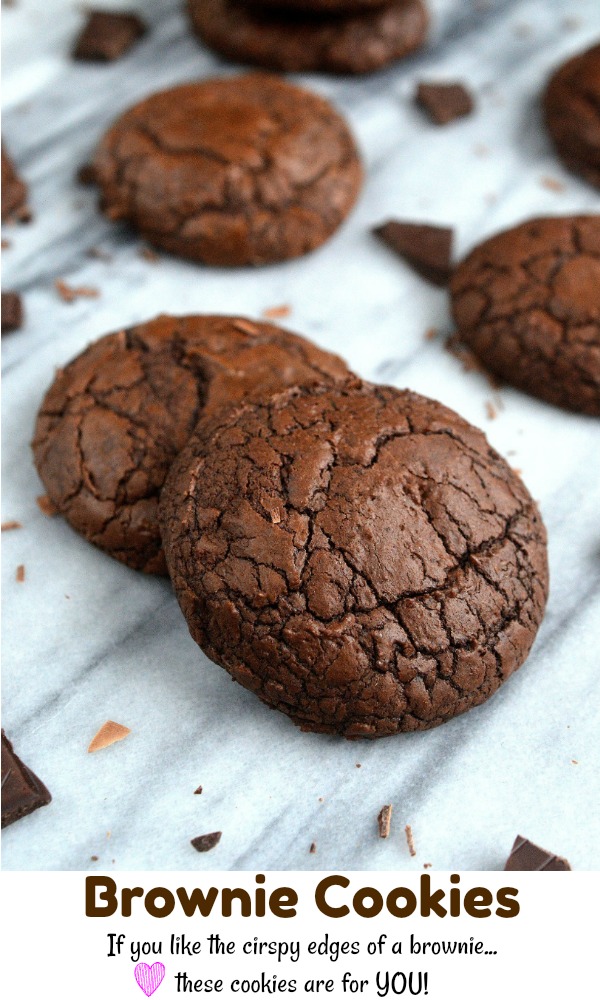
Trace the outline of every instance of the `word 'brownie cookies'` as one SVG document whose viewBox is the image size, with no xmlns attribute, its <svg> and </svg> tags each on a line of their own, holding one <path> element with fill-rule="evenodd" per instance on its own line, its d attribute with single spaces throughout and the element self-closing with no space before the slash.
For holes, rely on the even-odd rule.
<svg viewBox="0 0 600 1000">
<path fill-rule="evenodd" d="M 452 308 L 460 336 L 487 368 L 508 382 L 548 402 L 587 414 L 600 415 L 600 215 L 534 219 L 493 237 L 480 245 L 457 267 L 451 282 Z"/>
<path fill-rule="evenodd" d="M 550 79 L 544 95 L 544 108 L 547 125 L 558 152 L 567 167 L 582 176 L 593 185 L 600 187 L 600 43 L 585 52 L 573 57 L 560 67 Z"/>
<path fill-rule="evenodd" d="M 103 137 L 92 164 L 93 175 L 101 190 L 101 206 L 109 219 L 130 221 L 150 243 L 180 256 L 210 264 L 224 266 L 271 263 L 297 257 L 315 249 L 332 235 L 354 205 L 363 179 L 358 151 L 345 121 L 324 98 L 272 76 L 256 73 L 183 85 L 148 97 L 121 116 Z"/>
<path fill-rule="evenodd" d="M 204 412 L 276 392 L 295 384 L 333 383 L 348 377 L 348 369 L 339 357 L 322 350 L 301 337 L 267 323 L 255 323 L 241 318 L 218 316 L 162 317 L 104 337 L 89 346 L 57 375 L 39 410 L 33 443 L 35 463 L 51 501 L 81 535 L 127 565 L 151 573 L 166 573 L 157 517 L 158 496 L 170 466 Z"/>
<path fill-rule="evenodd" d="M 519 478 L 488 444 L 483 434 L 441 404 L 408 391 L 357 382 L 326 389 L 298 389 L 202 421 L 171 469 L 162 494 L 159 513 L 169 572 L 192 636 L 205 653 L 269 705 L 282 711 L 305 730 L 368 737 L 431 728 L 486 700 L 525 660 L 543 615 L 548 583 L 545 531 L 537 507 Z"/>
<path fill-rule="evenodd" d="M 408 55 L 422 46 L 427 35 L 428 15 L 423 0 L 390 0 L 384 5 L 365 10 L 355 10 L 342 15 L 312 11 L 260 10 L 249 6 L 242 0 L 186 0 L 193 28 L 203 42 L 227 58 L 272 69 L 293 72 L 318 71 L 346 74 L 356 74 L 372 72 Z"/>
</svg>

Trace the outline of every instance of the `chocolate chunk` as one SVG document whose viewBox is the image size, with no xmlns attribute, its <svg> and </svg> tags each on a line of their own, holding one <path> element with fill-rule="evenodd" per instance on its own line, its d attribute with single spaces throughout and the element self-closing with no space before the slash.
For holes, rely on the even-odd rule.
<svg viewBox="0 0 600 1000">
<path fill-rule="evenodd" d="M 416 101 L 424 109 L 435 124 L 443 125 L 470 114 L 474 108 L 474 101 L 472 95 L 461 83 L 427 83 L 423 82 L 418 85 L 416 96 Z"/>
<path fill-rule="evenodd" d="M 21 296 L 15 292 L 1 292 L 1 333 L 8 332 L 17 330 L 21 328 L 23 319 L 23 312 Z"/>
<path fill-rule="evenodd" d="M 2 795 L 1 824 L 2 828 L 25 816 L 51 801 L 51 796 L 48 790 L 35 774 L 20 760 L 14 751 L 11 743 L 2 729 L 1 738 L 1 785 Z"/>
<path fill-rule="evenodd" d="M 1 217 L 3 222 L 28 221 L 32 218 L 27 203 L 27 187 L 18 175 L 10 158 L 2 146 L 1 155 Z"/>
<path fill-rule="evenodd" d="M 123 56 L 146 31 L 145 23 L 135 14 L 93 10 L 88 13 L 88 19 L 77 40 L 73 52 L 73 59 L 87 61 L 113 61 Z"/>
<path fill-rule="evenodd" d="M 520 836 L 517 836 L 512 847 L 511 852 L 504 869 L 506 871 L 564 871 L 571 870 L 571 866 L 567 860 L 551 853 Z"/>
<path fill-rule="evenodd" d="M 453 235 L 453 230 L 449 228 L 395 220 L 391 220 L 386 223 L 374 228 L 373 232 L 401 257 L 421 276 L 432 283 L 441 286 L 447 284 L 451 273 L 451 258 Z"/>
<path fill-rule="evenodd" d="M 191 844 L 199 853 L 204 853 L 214 848 L 219 842 L 222 835 L 221 831 L 217 831 L 212 833 L 201 835 L 191 840 Z"/>
</svg>

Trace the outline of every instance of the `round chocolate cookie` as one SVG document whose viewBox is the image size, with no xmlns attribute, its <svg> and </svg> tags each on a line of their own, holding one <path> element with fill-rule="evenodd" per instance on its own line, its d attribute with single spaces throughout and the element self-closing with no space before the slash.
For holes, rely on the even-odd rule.
<svg viewBox="0 0 600 1000">
<path fill-rule="evenodd" d="M 567 167 L 582 176 L 593 185 L 600 187 L 600 43 L 587 51 L 567 61 L 550 79 L 544 97 L 544 108 L 547 125 L 559 154 Z"/>
<path fill-rule="evenodd" d="M 407 55 L 421 47 L 425 39 L 428 25 L 428 16 L 423 0 L 389 0 L 383 7 L 351 12 L 345 15 L 295 11 L 263 10 L 249 7 L 241 0 L 186 0 L 193 25 L 200 38 L 210 47 L 230 59 L 283 71 L 322 71 L 346 74 L 355 74 L 371 72 Z"/>
<path fill-rule="evenodd" d="M 452 307 L 460 338 L 471 348 L 487 368 L 508 382 L 548 402 L 587 414 L 600 415 L 600 216 L 534 219 L 493 237 L 480 245 L 457 267 L 451 281 Z"/>
<path fill-rule="evenodd" d="M 295 389 L 201 422 L 166 478 L 159 511 L 167 561 L 176 593 L 193 638 L 209 656 L 269 705 L 286 713 L 305 730 L 368 737 L 431 728 L 486 700 L 525 660 L 543 615 L 547 591 L 546 535 L 537 508 L 519 478 L 489 446 L 483 434 L 442 405 L 411 392 L 356 382 L 328 389 Z"/>
<path fill-rule="evenodd" d="M 52 502 L 80 534 L 127 565 L 151 573 L 166 573 L 157 517 L 158 496 L 171 463 L 185 444 L 200 415 L 251 398 L 262 398 L 291 385 L 332 384 L 349 376 L 345 362 L 299 336 L 265 323 L 256 323 L 241 318 L 218 316 L 159 317 L 151 321 L 104 337 L 92 344 L 58 373 L 43 402 L 37 418 L 33 447 L 36 466 Z"/>
<path fill-rule="evenodd" d="M 343 221 L 356 200 L 362 180 L 362 170 L 357 149 L 346 122 L 325 99 L 275 77 L 256 73 L 239 77 L 215 79 L 184 85 L 149 97 L 122 115 L 105 135 L 93 160 L 93 174 L 101 189 L 103 210 L 112 220 L 127 219 L 154 245 L 184 257 L 215 265 L 265 264 L 300 256 L 323 244 Z"/>
</svg>

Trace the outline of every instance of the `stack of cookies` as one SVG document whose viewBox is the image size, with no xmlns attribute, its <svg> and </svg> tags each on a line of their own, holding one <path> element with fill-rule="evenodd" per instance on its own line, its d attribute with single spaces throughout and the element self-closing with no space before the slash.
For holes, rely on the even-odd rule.
<svg viewBox="0 0 600 1000">
<path fill-rule="evenodd" d="M 413 52 L 423 44 L 427 33 L 428 15 L 424 0 L 188 0 L 188 9 L 194 30 L 207 45 L 227 58 L 276 70 L 291 71 L 317 71 L 345 74 L 359 74 L 377 70 Z"/>
<path fill-rule="evenodd" d="M 213 316 L 163 317 L 101 338 L 58 373 L 39 411 L 33 446 L 36 464 L 51 501 L 81 535 L 132 568 L 170 576 L 189 631 L 203 651 L 244 686 L 308 731 L 372 738 L 434 727 L 488 699 L 525 660 L 543 615 L 548 585 L 545 530 L 535 503 L 518 476 L 488 444 L 482 433 L 441 404 L 409 391 L 366 383 L 354 376 L 340 358 L 285 330 L 239 317 Z"/>
</svg>

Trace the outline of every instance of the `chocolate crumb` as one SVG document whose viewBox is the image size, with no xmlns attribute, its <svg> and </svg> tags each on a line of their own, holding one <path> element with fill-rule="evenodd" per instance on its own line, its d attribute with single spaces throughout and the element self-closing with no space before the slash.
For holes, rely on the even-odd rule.
<svg viewBox="0 0 600 1000">
<path fill-rule="evenodd" d="M 90 858 L 91 861 L 96 862 L 100 859 L 99 858 L 97 855 L 92 855 Z"/>
<path fill-rule="evenodd" d="M 15 577 L 17 582 L 22 584 L 25 580 L 25 566 L 21 564 L 17 566 Z"/>
<path fill-rule="evenodd" d="M 77 60 L 106 62 L 117 60 L 125 54 L 146 31 L 145 23 L 135 14 L 90 10 L 88 14 L 88 19 L 76 41 L 73 51 L 73 58 Z"/>
<path fill-rule="evenodd" d="M 309 853 L 314 854 L 315 854 L 317 849 L 316 844 L 315 842 L 312 842 L 309 849 Z"/>
<path fill-rule="evenodd" d="M 432 341 L 438 338 L 439 332 L 437 328 L 431 327 L 425 331 L 424 338 L 427 341 Z"/>
<path fill-rule="evenodd" d="M 203 793 L 203 789 L 202 785 L 199 785 L 194 792 L 194 794 L 198 795 Z"/>
<path fill-rule="evenodd" d="M 424 863 L 423 866 L 424 869 L 428 869 L 432 867 L 432 864 L 430 863 Z"/>
<path fill-rule="evenodd" d="M 384 839 L 389 837 L 391 827 L 392 811 L 393 807 L 389 804 L 383 806 L 378 815 L 378 822 L 379 836 Z"/>
<path fill-rule="evenodd" d="M 407 844 L 411 857 L 416 856 L 416 852 L 412 830 L 411 826 L 407 824 L 405 827 L 405 833 Z"/>
<path fill-rule="evenodd" d="M 396 254 L 402 258 L 422 277 L 436 285 L 443 286 L 447 284 L 451 273 L 451 260 L 453 233 L 452 228 L 395 220 L 389 221 L 373 229 L 373 233 L 385 242 Z"/>
<path fill-rule="evenodd" d="M 105 748 L 116 742 L 122 740 L 132 731 L 127 727 L 109 720 L 101 727 L 92 740 L 88 747 L 88 754 Z"/>
<path fill-rule="evenodd" d="M 85 163 L 78 168 L 76 175 L 77 182 L 83 185 L 87 186 L 95 184 L 96 178 L 96 173 L 93 164 L 89 163 Z"/>
<path fill-rule="evenodd" d="M 158 263 L 160 260 L 160 256 L 155 251 L 148 247 L 142 247 L 139 252 L 139 256 L 148 262 L 153 263 Z"/>
<path fill-rule="evenodd" d="M 448 83 L 431 83 L 421 82 L 418 86 L 416 94 L 416 100 L 436 125 L 444 125 L 470 114 L 474 108 L 474 100 L 471 94 L 463 84 L 458 82 Z"/>
<path fill-rule="evenodd" d="M 41 495 L 36 498 L 36 502 L 38 507 L 43 514 L 48 517 L 55 517 L 58 513 L 58 509 L 54 503 L 48 495 Z"/>
<path fill-rule="evenodd" d="M 213 849 L 219 842 L 222 835 L 221 831 L 211 833 L 202 835 L 192 839 L 191 844 L 198 852 L 203 853 Z"/>
<path fill-rule="evenodd" d="M 541 185 L 548 190 L 557 193 L 565 192 L 566 186 L 562 181 L 549 176 L 545 176 L 540 179 Z"/>
<path fill-rule="evenodd" d="M 356 768 L 360 768 L 362 767 L 361 763 L 356 763 Z"/>
<path fill-rule="evenodd" d="M 18 293 L 9 291 L 5 292 L 1 292 L 1 333 L 16 331 L 21 328 L 23 320 L 23 310 L 21 297 Z"/>
<path fill-rule="evenodd" d="M 86 286 L 74 287 L 70 286 L 61 279 L 57 279 L 54 284 L 57 291 L 60 297 L 64 302 L 69 303 L 80 297 L 96 298 L 100 294 L 97 288 Z"/>
<path fill-rule="evenodd" d="M 572 764 L 577 765 L 579 764 L 578 760 L 574 759 L 572 759 L 571 762 Z"/>
<path fill-rule="evenodd" d="M 290 315 L 291 311 L 291 307 L 288 305 L 283 305 L 279 306 L 275 306 L 264 309 L 262 315 L 268 319 L 281 319 Z"/>
<path fill-rule="evenodd" d="M 22 523 L 16 520 L 9 520 L 11 521 L 2 522 L 1 527 L 1 532 L 16 530 L 22 528 Z"/>
<path fill-rule="evenodd" d="M 497 415 L 497 411 L 494 405 L 491 401 L 486 401 L 485 406 L 487 417 L 491 420 L 496 419 Z"/>
<path fill-rule="evenodd" d="M 89 258 L 101 260 L 107 262 L 113 261 L 112 255 L 106 251 L 100 248 L 96 247 L 90 247 L 86 252 L 86 254 Z"/>
<path fill-rule="evenodd" d="M 1 249 L 9 249 L 12 245 L 11 241 L 7 239 L 3 238 L 2 238 L 0 243 Z"/>
</svg>

